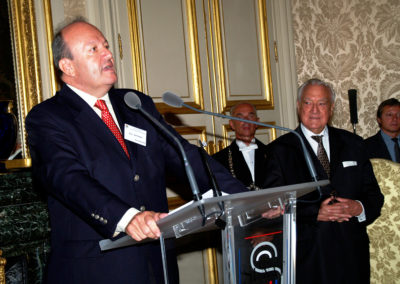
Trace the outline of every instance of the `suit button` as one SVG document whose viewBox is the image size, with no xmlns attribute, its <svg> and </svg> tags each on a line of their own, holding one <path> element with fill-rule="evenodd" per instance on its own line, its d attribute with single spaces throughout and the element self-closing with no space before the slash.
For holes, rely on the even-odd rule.
<svg viewBox="0 0 400 284">
<path fill-rule="evenodd" d="M 146 210 L 145 206 L 143 205 L 141 206 L 140 207 L 140 211 L 142 212 Z"/>
<path fill-rule="evenodd" d="M 134 177 L 134 181 L 136 182 L 139 181 L 140 177 L 137 173 Z"/>
<path fill-rule="evenodd" d="M 94 217 L 97 221 L 100 217 L 100 216 L 96 214 Z"/>
</svg>

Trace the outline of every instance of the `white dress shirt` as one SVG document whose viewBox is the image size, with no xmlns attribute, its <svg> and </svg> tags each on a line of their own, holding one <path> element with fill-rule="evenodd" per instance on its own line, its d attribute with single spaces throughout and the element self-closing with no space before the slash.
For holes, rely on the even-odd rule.
<svg viewBox="0 0 400 284">
<path fill-rule="evenodd" d="M 242 141 L 237 139 L 236 138 L 236 143 L 243 156 L 251 174 L 253 182 L 255 182 L 255 175 L 254 171 L 255 163 L 255 151 L 258 147 L 256 143 L 255 144 L 255 139 L 254 137 L 249 145 L 248 145 Z"/>
</svg>

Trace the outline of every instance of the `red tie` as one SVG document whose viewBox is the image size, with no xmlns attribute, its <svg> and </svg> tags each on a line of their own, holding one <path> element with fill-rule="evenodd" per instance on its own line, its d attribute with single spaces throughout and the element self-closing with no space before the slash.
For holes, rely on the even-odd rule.
<svg viewBox="0 0 400 284">
<path fill-rule="evenodd" d="M 103 121 L 108 127 L 114 135 L 122 147 L 129 159 L 130 157 L 127 148 L 121 133 L 119 130 L 112 117 L 104 100 L 97 100 L 95 104 L 95 107 L 99 108 L 101 111 L 101 117 Z"/>
</svg>

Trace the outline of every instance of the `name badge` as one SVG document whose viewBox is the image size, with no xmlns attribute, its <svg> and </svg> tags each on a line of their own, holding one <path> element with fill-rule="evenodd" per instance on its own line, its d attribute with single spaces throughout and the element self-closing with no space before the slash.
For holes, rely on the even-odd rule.
<svg viewBox="0 0 400 284">
<path fill-rule="evenodd" d="M 343 168 L 354 166 L 357 166 L 357 161 L 343 161 L 342 164 L 343 164 Z"/>
<path fill-rule="evenodd" d="M 129 141 L 136 143 L 143 146 L 146 146 L 147 131 L 127 124 L 125 124 L 124 129 L 124 138 Z"/>
</svg>

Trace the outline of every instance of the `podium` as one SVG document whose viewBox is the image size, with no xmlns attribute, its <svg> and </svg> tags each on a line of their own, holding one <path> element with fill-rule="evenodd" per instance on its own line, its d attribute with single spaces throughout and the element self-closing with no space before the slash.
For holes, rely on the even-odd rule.
<svg viewBox="0 0 400 284">
<path fill-rule="evenodd" d="M 161 232 L 160 242 L 163 258 L 165 279 L 166 279 L 164 239 L 169 238 L 179 238 L 190 234 L 218 229 L 222 229 L 222 240 L 223 262 L 224 283 L 257 283 L 258 279 L 263 283 L 295 283 L 296 230 L 296 199 L 318 188 L 329 184 L 328 179 L 323 181 L 304 183 L 216 197 L 199 200 L 195 202 L 190 202 L 175 210 L 170 212 L 169 215 L 157 222 Z M 115 240 L 106 239 L 98 242 L 102 251 L 133 245 L 140 243 L 128 236 Z M 278 210 L 281 209 L 283 213 L 275 218 L 263 218 L 262 214 Z M 266 282 L 262 275 L 267 273 L 269 277 L 275 278 L 274 282 Z M 269 267 L 259 267 L 260 263 L 254 264 L 259 260 Z M 271 260 L 273 260 L 273 267 L 268 266 Z M 140 242 L 155 241 L 147 239 Z M 249 243 L 253 249 L 248 249 Z M 252 257 L 247 260 L 246 255 Z"/>
</svg>

